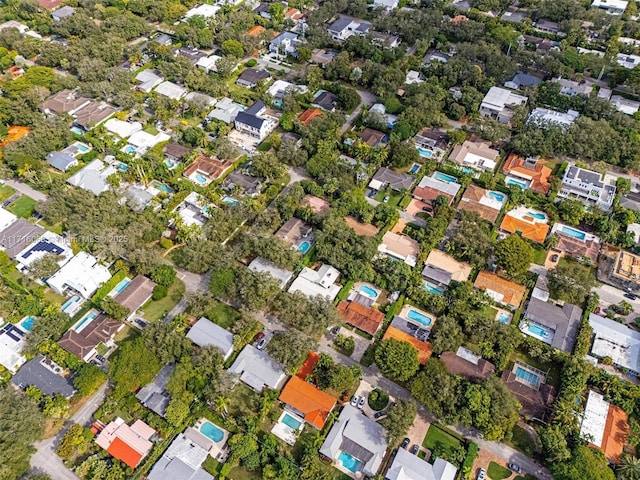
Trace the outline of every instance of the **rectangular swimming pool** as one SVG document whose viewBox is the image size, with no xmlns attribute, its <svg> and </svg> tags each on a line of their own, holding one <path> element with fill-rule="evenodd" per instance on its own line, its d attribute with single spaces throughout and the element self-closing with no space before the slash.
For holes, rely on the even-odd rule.
<svg viewBox="0 0 640 480">
<path fill-rule="evenodd" d="M 86 325 L 97 317 L 97 313 L 92 311 L 90 311 L 72 328 L 76 332 L 80 332 Z"/>
<path fill-rule="evenodd" d="M 453 176 L 442 173 L 442 172 L 437 171 L 433 174 L 432 178 L 448 183 L 457 183 L 457 178 Z"/>
<path fill-rule="evenodd" d="M 285 413 L 281 420 L 282 423 L 294 430 L 298 430 L 302 424 L 301 423 L 301 422 L 297 420 L 288 414 Z"/>
<path fill-rule="evenodd" d="M 367 285 L 361 285 L 358 289 L 359 292 L 364 295 L 372 299 L 376 299 L 378 297 L 379 293 L 378 291 L 371 287 Z"/>
<path fill-rule="evenodd" d="M 507 184 L 505 185 L 512 185 L 520 187 L 522 190 L 526 190 L 528 187 L 528 185 L 523 182 L 519 181 L 516 180 L 511 178 L 507 178 L 505 183 Z"/>
<path fill-rule="evenodd" d="M 346 452 L 341 451 L 338 457 L 338 459 L 344 468 L 351 472 L 355 474 L 357 472 L 361 469 L 362 463 L 357 459 L 351 455 Z"/>
<path fill-rule="evenodd" d="M 410 309 L 407 314 L 408 318 L 413 321 L 424 327 L 428 327 L 432 324 L 432 320 L 429 316 L 425 315 L 418 311 Z"/>
<path fill-rule="evenodd" d="M 586 233 L 576 229 L 566 226 L 562 226 L 559 231 L 563 234 L 580 240 L 584 240 L 586 237 Z"/>
<path fill-rule="evenodd" d="M 440 289 L 437 288 L 429 283 L 425 281 L 423 284 L 423 288 L 428 292 L 432 294 L 439 295 L 443 295 L 444 291 Z"/>
<path fill-rule="evenodd" d="M 540 380 L 539 376 L 521 367 L 517 367 L 514 373 L 516 377 L 536 387 L 540 386 Z"/>
</svg>

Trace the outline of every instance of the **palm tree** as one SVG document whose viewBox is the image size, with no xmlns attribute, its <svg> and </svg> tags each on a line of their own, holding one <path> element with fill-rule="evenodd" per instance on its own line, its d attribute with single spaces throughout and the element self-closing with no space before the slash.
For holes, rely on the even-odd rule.
<svg viewBox="0 0 640 480">
<path fill-rule="evenodd" d="M 226 418 L 227 412 L 228 414 L 227 407 L 230 402 L 230 400 L 228 397 L 222 396 L 217 396 L 214 401 L 215 411 L 223 417 L 221 418 Z"/>
<path fill-rule="evenodd" d="M 615 470 L 616 476 L 618 480 L 640 480 L 640 459 L 631 455 L 622 453 L 621 462 Z"/>
</svg>

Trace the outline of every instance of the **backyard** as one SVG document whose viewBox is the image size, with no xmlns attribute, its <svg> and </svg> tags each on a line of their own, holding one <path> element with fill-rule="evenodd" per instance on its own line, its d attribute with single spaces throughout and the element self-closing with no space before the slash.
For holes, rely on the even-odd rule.
<svg viewBox="0 0 640 480">
<path fill-rule="evenodd" d="M 207 318 L 225 329 L 231 329 L 241 316 L 240 312 L 232 307 L 220 302 L 216 302 L 214 306 L 206 313 Z"/>
<path fill-rule="evenodd" d="M 503 480 L 508 478 L 512 475 L 512 471 L 507 468 L 500 465 L 493 461 L 490 462 L 488 467 L 487 472 L 488 477 L 492 480 Z"/>
<path fill-rule="evenodd" d="M 443 428 L 435 424 L 431 424 L 427 433 L 423 441 L 422 446 L 432 452 L 432 458 L 438 456 L 446 459 L 450 462 L 459 466 L 460 462 L 457 460 L 460 456 L 464 457 L 465 449 L 462 441 L 448 432 Z"/>
<path fill-rule="evenodd" d="M 3 184 L 0 184 L 0 201 L 4 201 L 8 198 L 15 193 L 15 190 L 11 187 L 7 185 Z"/>
<path fill-rule="evenodd" d="M 155 301 L 151 300 L 146 305 L 142 307 L 145 319 L 151 321 L 155 321 L 160 319 L 170 312 L 179 302 L 183 298 L 185 290 L 185 285 L 181 280 L 176 279 L 173 285 L 168 290 L 167 296 L 162 299 Z"/>
<path fill-rule="evenodd" d="M 15 214 L 17 217 L 26 218 L 30 217 L 35 210 L 35 208 L 37 201 L 25 195 L 23 195 L 20 197 L 8 207 L 8 210 Z"/>
<path fill-rule="evenodd" d="M 518 425 L 515 425 L 512 431 L 512 436 L 511 440 L 506 443 L 527 455 L 531 456 L 535 453 L 536 449 L 536 445 L 530 434 L 523 428 Z"/>
</svg>

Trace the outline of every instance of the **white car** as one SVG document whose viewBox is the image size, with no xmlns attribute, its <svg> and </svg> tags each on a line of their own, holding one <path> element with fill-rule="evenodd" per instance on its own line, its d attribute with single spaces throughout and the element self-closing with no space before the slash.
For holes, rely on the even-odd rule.
<svg viewBox="0 0 640 480">
<path fill-rule="evenodd" d="M 356 407 L 357 407 L 359 400 L 359 396 L 355 395 L 354 395 L 351 400 L 350 403 L 351 406 Z"/>
<path fill-rule="evenodd" d="M 486 476 L 486 470 L 482 468 L 481 468 L 478 474 L 477 479 L 478 480 L 485 480 Z"/>
<path fill-rule="evenodd" d="M 363 409 L 365 405 L 366 399 L 363 395 L 359 400 L 357 404 L 357 408 L 362 410 Z"/>
</svg>

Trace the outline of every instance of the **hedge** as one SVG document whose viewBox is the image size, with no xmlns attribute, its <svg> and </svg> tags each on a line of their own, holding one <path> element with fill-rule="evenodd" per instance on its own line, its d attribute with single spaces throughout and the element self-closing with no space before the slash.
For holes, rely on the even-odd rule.
<svg viewBox="0 0 640 480">
<path fill-rule="evenodd" d="M 111 279 L 103 284 L 96 292 L 92 298 L 92 302 L 98 307 L 100 303 L 115 286 L 126 277 L 127 273 L 125 270 L 120 270 L 115 273 Z"/>
</svg>

